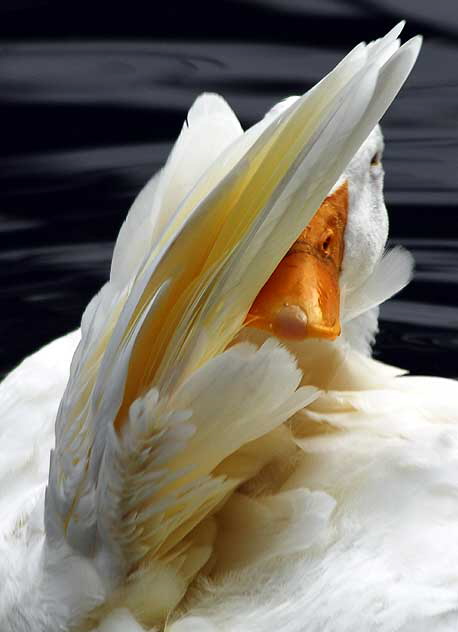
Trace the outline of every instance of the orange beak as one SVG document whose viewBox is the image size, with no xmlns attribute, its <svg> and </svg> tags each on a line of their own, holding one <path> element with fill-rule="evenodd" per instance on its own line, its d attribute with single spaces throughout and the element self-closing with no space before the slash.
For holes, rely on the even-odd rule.
<svg viewBox="0 0 458 632">
<path fill-rule="evenodd" d="M 339 278 L 344 251 L 344 235 L 348 214 L 348 186 L 345 181 L 336 191 L 326 198 L 310 223 L 290 249 L 255 299 L 245 322 L 247 326 L 263 329 L 280 338 L 292 340 L 303 340 L 309 338 L 335 339 L 341 333 L 341 328 L 339 316 L 340 302 Z"/>
</svg>

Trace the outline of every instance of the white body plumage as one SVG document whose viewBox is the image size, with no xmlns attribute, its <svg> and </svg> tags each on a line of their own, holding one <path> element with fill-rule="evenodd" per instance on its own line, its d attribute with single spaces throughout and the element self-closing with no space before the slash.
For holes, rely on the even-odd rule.
<svg viewBox="0 0 458 632">
<path fill-rule="evenodd" d="M 209 95 L 197 101 L 164 170 L 145 187 L 131 210 L 115 247 L 110 280 L 88 307 L 83 319 L 81 341 L 69 367 L 80 333 L 68 334 L 24 361 L 0 386 L 2 465 L 0 472 L 0 629 L 9 632 L 69 630 L 134 631 L 167 623 L 170 630 L 239 631 L 449 630 L 456 627 L 457 498 L 458 472 L 455 382 L 430 378 L 407 378 L 367 356 L 376 326 L 376 306 L 409 282 L 411 258 L 400 250 L 382 257 L 387 228 L 380 173 L 369 169 L 368 158 L 382 147 L 379 130 L 374 131 L 345 171 L 345 166 L 388 105 L 412 67 L 420 45 L 415 39 L 398 51 L 397 29 L 370 47 L 360 46 L 306 97 L 285 102 L 243 136 L 236 117 L 222 99 Z M 341 280 L 343 336 L 337 343 L 311 341 L 286 349 L 247 328 L 238 343 L 228 348 L 257 292 L 343 170 L 350 189 L 350 210 Z M 48 478 L 48 457 L 57 413 L 56 440 Z"/>
</svg>

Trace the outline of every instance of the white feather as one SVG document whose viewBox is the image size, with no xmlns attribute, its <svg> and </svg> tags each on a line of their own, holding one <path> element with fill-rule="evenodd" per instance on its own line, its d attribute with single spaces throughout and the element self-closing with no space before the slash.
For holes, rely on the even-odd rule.
<svg viewBox="0 0 458 632">
<path fill-rule="evenodd" d="M 93 632 L 144 632 L 146 629 L 139 625 L 132 616 L 127 609 L 120 609 L 112 612 L 97 628 L 93 628 Z"/>
<path fill-rule="evenodd" d="M 80 336 L 79 332 L 74 332 L 52 342 L 22 362 L 15 370 L 10 373 L 0 385 L 0 440 L 2 448 L 2 457 L 0 461 L 0 533 L 9 533 L 23 512 L 27 515 L 27 510 L 40 493 L 48 475 L 49 453 L 54 441 L 54 423 L 60 399 L 63 393 L 68 379 L 70 362 Z"/>
<path fill-rule="evenodd" d="M 98 495 L 100 468 L 115 462 L 115 454 L 109 451 L 106 441 L 123 427 L 130 406 L 154 384 L 163 394 L 175 392 L 180 384 L 225 347 L 239 328 L 248 309 L 262 285 L 339 176 L 344 166 L 392 99 L 406 76 L 406 68 L 415 61 L 409 46 L 395 54 L 404 71 L 395 64 L 387 71 L 382 47 L 368 56 L 361 47 L 309 93 L 295 102 L 269 123 L 246 151 L 244 138 L 230 147 L 226 156 L 212 165 L 172 214 L 127 292 L 122 293 L 111 319 L 98 334 L 101 341 L 95 351 L 89 343 L 95 332 L 84 341 L 57 421 L 57 449 L 53 455 L 47 499 L 47 521 L 49 536 L 60 533 L 55 526 L 61 520 L 61 535 L 85 555 L 93 548 L 98 515 L 116 515 L 112 512 L 98 512 L 98 504 L 106 494 Z M 215 494 L 213 484 L 202 481 L 202 493 Z M 385 75 L 385 85 L 377 88 L 380 65 Z M 114 559 L 111 568 L 123 569 L 123 561 Z M 170 160 L 170 166 L 178 159 L 176 150 Z M 194 246 L 199 235 L 201 240 L 199 252 Z M 212 507 L 224 497 L 216 495 Z M 108 343 L 102 354 L 101 345 L 106 339 Z M 238 159 L 241 146 L 246 152 Z"/>
<path fill-rule="evenodd" d="M 339 383 L 333 378 L 336 390 L 323 392 L 308 408 L 294 417 L 290 428 L 304 456 L 276 499 L 295 492 L 320 502 L 301 505 L 297 497 L 294 502 L 295 513 L 284 521 L 284 545 L 262 504 L 267 501 L 234 497 L 234 514 L 229 514 L 230 502 L 223 511 L 227 528 L 222 541 L 226 554 L 220 574 L 213 572 L 213 580 L 202 580 L 191 593 L 182 611 L 177 613 L 170 632 L 186 630 L 229 632 L 264 632 L 271 629 L 292 632 L 349 632 L 355 630 L 449 632 L 456 628 L 458 618 L 456 613 L 458 546 L 457 498 L 458 480 L 458 441 L 457 420 L 458 382 L 425 378 L 389 377 L 382 364 L 366 358 L 365 370 L 354 376 L 351 386 L 345 373 L 342 384 L 347 390 L 339 390 Z M 344 368 L 360 362 L 360 356 L 347 351 Z M 293 542 L 302 549 L 291 551 L 288 535 L 297 527 Z M 254 536 L 250 547 L 244 536 L 252 527 Z M 231 567 L 231 547 L 235 552 L 235 568 Z M 316 531 L 307 537 L 309 525 L 315 525 Z M 370 387 L 371 380 L 381 386 L 375 390 Z M 270 540 L 273 550 L 263 545 Z M 239 563 L 239 555 L 248 561 Z"/>
<path fill-rule="evenodd" d="M 136 198 L 119 233 L 113 253 L 110 277 L 111 283 L 122 289 L 131 282 L 153 245 L 171 219 L 183 200 L 203 174 L 228 146 L 243 133 L 237 117 L 223 98 L 215 94 L 204 94 L 198 97 L 190 109 L 180 134 L 163 169 L 153 176 Z"/>
<path fill-rule="evenodd" d="M 313 345 L 301 367 L 304 377 L 327 389 L 313 405 L 318 389 L 300 386 L 301 373 L 291 355 L 270 340 L 257 348 L 244 344 L 227 349 L 260 288 L 309 220 L 403 83 L 418 54 L 419 38 L 398 49 L 399 27 L 370 47 L 360 45 L 305 96 L 285 102 L 244 135 L 230 108 L 218 97 L 209 94 L 196 102 L 164 169 L 150 182 L 135 203 L 116 243 L 110 280 L 86 309 L 68 384 L 57 415 L 56 446 L 51 458 L 43 533 L 42 499 L 33 498 L 40 510 L 26 525 L 17 522 L 18 543 L 7 563 L 13 568 L 19 558 L 20 595 L 14 574 L 4 574 L 6 589 L 0 598 L 0 622 L 7 629 L 43 631 L 68 629 L 110 631 L 163 624 L 181 600 L 171 630 L 303 630 L 306 612 L 309 630 L 331 629 L 328 621 L 341 621 L 342 604 L 352 602 L 349 578 L 359 562 L 367 576 L 366 558 L 377 543 L 377 531 L 369 531 L 361 550 L 352 555 L 353 517 L 372 528 L 376 523 L 359 506 L 347 516 L 338 502 L 345 496 L 352 508 L 349 479 L 369 501 L 372 488 L 381 492 L 374 461 L 394 447 L 391 463 L 404 465 L 403 437 L 390 434 L 395 424 L 382 425 L 381 411 L 396 372 L 335 344 L 323 357 Z M 184 596 L 190 583 L 204 569 L 215 577 Z M 391 406 L 403 413 L 411 394 L 401 387 Z M 412 490 L 406 485 L 392 491 L 400 504 Z M 402 428 L 412 441 L 415 416 L 410 416 Z M 347 629 L 357 629 L 356 609 L 350 606 Z M 427 415 L 419 418 L 423 440 L 429 432 Z M 327 577 L 336 556 L 341 577 Z M 338 596 L 327 611 L 326 586 Z M 383 611 L 384 621 L 398 621 L 387 606 Z M 369 462 L 360 446 L 382 440 L 367 451 Z M 369 389 L 374 392 L 349 395 L 345 390 Z M 242 538 L 256 538 L 256 546 L 247 548 Z M 30 609 L 24 596 L 33 592 Z M 363 411 L 370 418 L 358 426 Z M 387 471 L 393 489 L 397 478 Z M 392 576 L 391 567 L 379 577 Z M 427 488 L 428 476 L 419 476 Z M 367 283 L 367 296 L 375 293 Z M 232 547 L 235 556 L 224 555 Z"/>
<path fill-rule="evenodd" d="M 193 515 L 200 521 L 244 479 L 227 477 L 223 463 L 225 459 L 246 444 L 272 431 L 295 412 L 309 403 L 316 395 L 316 390 L 304 388 L 296 390 L 301 377 L 290 354 L 269 341 L 259 349 L 247 346 L 237 346 L 212 360 L 198 371 L 169 399 L 161 400 L 156 390 L 151 391 L 131 406 L 129 419 L 119 439 L 113 430 L 107 438 L 107 445 L 99 475 L 97 504 L 100 554 L 106 559 L 123 559 L 127 569 L 141 562 L 146 553 L 149 559 L 161 559 L 186 537 L 197 523 Z M 253 472 L 259 466 L 254 459 Z M 110 549 L 109 553 L 103 552 L 104 547 Z"/>
<path fill-rule="evenodd" d="M 372 273 L 361 286 L 351 291 L 346 292 L 344 287 L 342 295 L 342 305 L 343 323 L 348 322 L 386 301 L 405 287 L 410 281 L 412 277 L 414 262 L 412 255 L 405 249 L 398 247 L 385 253 L 376 265 Z"/>
</svg>

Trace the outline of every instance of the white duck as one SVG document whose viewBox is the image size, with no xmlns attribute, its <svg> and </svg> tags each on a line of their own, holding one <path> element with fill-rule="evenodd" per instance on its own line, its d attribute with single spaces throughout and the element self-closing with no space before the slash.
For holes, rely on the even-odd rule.
<svg viewBox="0 0 458 632">
<path fill-rule="evenodd" d="M 381 257 L 387 236 L 387 217 L 382 194 L 381 133 L 375 128 L 349 165 L 344 168 L 387 107 L 414 64 L 421 42 L 416 38 L 398 50 L 399 27 L 368 48 L 360 45 L 326 78 L 304 97 L 281 103 L 259 124 L 243 135 L 236 117 L 222 99 L 210 95 L 198 99 L 163 171 L 152 180 L 138 197 L 115 244 L 110 281 L 88 306 L 82 321 L 81 340 L 74 356 L 67 388 L 68 364 L 80 336 L 77 331 L 47 346 L 23 362 L 0 386 L 2 458 L 0 463 L 0 631 L 89 630 L 133 632 L 152 625 L 174 631 L 446 630 L 457 627 L 458 455 L 455 403 L 458 387 L 454 381 L 398 377 L 401 372 L 370 359 L 370 344 L 377 328 L 376 306 L 408 282 L 411 258 L 400 250 Z M 308 228 L 297 238 L 327 193 L 331 191 Z M 268 336 L 272 332 L 288 344 L 289 352 Z M 55 440 L 48 478 L 48 454 Z"/>
</svg>

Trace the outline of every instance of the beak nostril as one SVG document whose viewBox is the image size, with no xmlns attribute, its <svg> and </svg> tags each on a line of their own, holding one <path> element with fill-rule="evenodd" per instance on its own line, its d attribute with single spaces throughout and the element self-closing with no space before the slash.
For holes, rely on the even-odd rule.
<svg viewBox="0 0 458 632">
<path fill-rule="evenodd" d="M 324 241 L 322 246 L 325 253 L 328 253 L 330 248 L 331 242 L 331 236 L 328 236 Z"/>
</svg>

